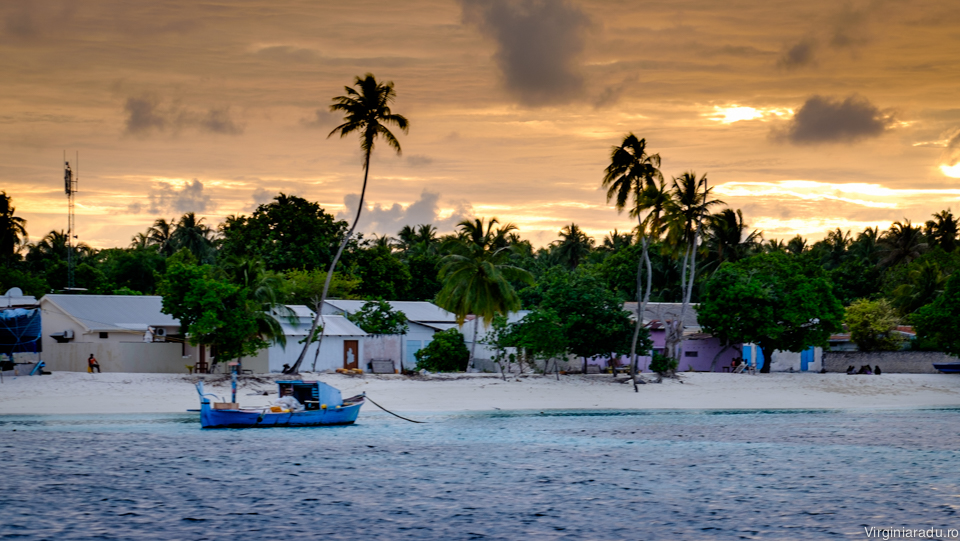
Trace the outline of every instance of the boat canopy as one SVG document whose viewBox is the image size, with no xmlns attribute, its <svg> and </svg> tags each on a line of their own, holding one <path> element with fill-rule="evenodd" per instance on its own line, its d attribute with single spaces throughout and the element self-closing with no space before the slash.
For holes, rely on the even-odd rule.
<svg viewBox="0 0 960 541">
<path fill-rule="evenodd" d="M 330 407 L 334 407 L 343 405 L 342 395 L 338 389 L 319 381 L 283 380 L 278 380 L 278 395 L 283 396 L 285 389 L 292 388 L 294 398 L 304 404 L 308 404 L 313 403 Z"/>
</svg>

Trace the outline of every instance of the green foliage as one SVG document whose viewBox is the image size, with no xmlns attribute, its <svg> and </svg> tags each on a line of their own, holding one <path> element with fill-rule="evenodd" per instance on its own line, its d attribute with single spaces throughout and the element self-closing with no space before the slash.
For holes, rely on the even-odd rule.
<svg viewBox="0 0 960 541">
<path fill-rule="evenodd" d="M 211 345 L 214 349 L 217 362 L 254 355 L 269 344 L 259 334 L 258 317 L 262 315 L 262 307 L 251 298 L 251 292 L 241 286 L 216 277 L 215 269 L 209 265 L 194 265 L 176 261 L 169 265 L 158 289 L 163 298 L 161 310 L 179 320 L 181 324 L 181 330 L 187 334 L 192 345 Z"/>
<path fill-rule="evenodd" d="M 508 348 L 516 347 L 516 339 L 512 327 L 508 322 L 507 316 L 497 314 L 491 323 L 491 328 L 484 338 L 484 343 L 493 347 L 494 352 L 491 360 L 499 366 L 504 379 L 506 379 L 506 374 L 509 370 L 510 364 L 517 361 L 516 354 L 507 352 Z"/>
<path fill-rule="evenodd" d="M 44 278 L 34 273 L 28 272 L 22 268 L 22 263 L 14 263 L 10 262 L 5 264 L 0 264 L 0 295 L 11 288 L 18 287 L 27 295 L 32 295 L 38 299 L 50 291 L 50 287 Z"/>
<path fill-rule="evenodd" d="M 861 351 L 895 351 L 900 349 L 903 338 L 898 334 L 894 332 L 899 322 L 896 311 L 885 298 L 875 301 L 861 299 L 854 302 L 846 308 L 845 322 L 853 340 Z"/>
<path fill-rule="evenodd" d="M 111 290 L 123 288 L 143 294 L 153 294 L 156 288 L 156 280 L 163 274 L 166 265 L 165 259 L 156 246 L 150 246 L 140 249 L 130 249 L 116 248 L 101 250 L 94 258 L 99 269 L 104 273 L 105 288 Z"/>
<path fill-rule="evenodd" d="M 545 362 L 554 359 L 566 356 L 568 348 L 564 325 L 557 313 L 550 309 L 541 309 L 537 308 L 527 314 L 521 321 L 514 325 L 510 337 L 511 344 L 524 349 L 535 358 Z M 546 364 L 543 369 L 547 370 Z"/>
<path fill-rule="evenodd" d="M 410 276 L 410 281 L 405 300 L 422 301 L 432 301 L 440 290 L 441 285 L 438 279 L 441 257 L 435 254 L 415 254 L 407 258 L 406 263 Z"/>
<path fill-rule="evenodd" d="M 656 352 L 654 352 L 652 359 L 649 365 L 650 370 L 659 374 L 666 374 L 675 371 L 679 365 L 679 360 Z"/>
<path fill-rule="evenodd" d="M 464 371 L 469 361 L 469 353 L 463 335 L 455 328 L 433 334 L 433 339 L 426 347 L 419 350 L 414 354 L 417 360 L 416 370 L 424 369 L 431 372 L 447 372 Z"/>
<path fill-rule="evenodd" d="M 821 268 L 802 265 L 792 257 L 782 253 L 767 253 L 736 262 L 722 265 L 710 280 L 704 297 L 698 308 L 698 319 L 704 330 L 728 344 L 753 342 L 760 346 L 766 359 L 770 359 L 774 350 L 801 352 L 811 346 L 825 345 L 831 333 L 839 330 L 843 317 L 842 306 L 833 294 L 831 286 Z M 771 363 L 767 362 L 761 371 L 768 372 Z"/>
<path fill-rule="evenodd" d="M 242 256 L 262 258 L 268 270 L 287 271 L 298 269 L 310 270 L 327 267 L 332 262 L 339 239 L 343 236 L 347 228 L 346 222 L 336 220 L 316 203 L 296 196 L 290 196 L 280 193 L 271 203 L 261 205 L 249 216 L 231 216 L 219 227 L 222 235 L 221 252 L 226 256 Z"/>
<path fill-rule="evenodd" d="M 124 286 L 117 289 L 113 290 L 112 295 L 126 295 L 141 296 L 144 294 L 139 291 L 133 290 L 125 286 Z"/>
<path fill-rule="evenodd" d="M 836 268 L 828 273 L 833 284 L 834 294 L 843 305 L 848 305 L 857 299 L 864 298 L 873 298 L 878 295 L 880 287 L 881 269 L 877 266 L 861 259 L 847 258 L 840 263 Z"/>
<path fill-rule="evenodd" d="M 289 304 L 302 304 L 314 308 L 318 305 L 326 278 L 328 272 L 318 269 L 300 269 L 288 271 L 283 275 L 284 279 L 280 287 L 280 296 Z M 353 293 L 360 286 L 360 279 L 352 276 L 335 273 L 331 280 L 329 297 L 341 299 L 354 299 L 358 297 Z"/>
<path fill-rule="evenodd" d="M 622 307 L 622 301 L 604 287 L 597 277 L 577 272 L 571 273 L 555 267 L 547 272 L 536 285 L 523 292 L 530 305 L 555 314 L 561 320 L 566 349 L 575 355 L 586 358 L 601 355 L 629 353 L 634 324 L 629 315 Z M 642 329 L 637 351 L 651 348 L 648 331 Z"/>
<path fill-rule="evenodd" d="M 954 272 L 947 281 L 945 291 L 933 302 L 921 308 L 912 318 L 917 332 L 917 340 L 931 348 L 956 356 L 960 357 L 960 272 Z"/>
<path fill-rule="evenodd" d="M 410 273 L 406 266 L 386 247 L 375 246 L 354 251 L 352 258 L 351 273 L 361 278 L 357 294 L 366 298 L 376 298 L 397 299 L 404 298 L 409 287 L 411 279 Z"/>
<path fill-rule="evenodd" d="M 347 318 L 367 333 L 376 335 L 395 334 L 405 334 L 409 331 L 408 319 L 402 311 L 392 309 L 388 302 L 381 300 L 367 301 L 358 311 L 352 314 L 347 314 Z"/>
</svg>

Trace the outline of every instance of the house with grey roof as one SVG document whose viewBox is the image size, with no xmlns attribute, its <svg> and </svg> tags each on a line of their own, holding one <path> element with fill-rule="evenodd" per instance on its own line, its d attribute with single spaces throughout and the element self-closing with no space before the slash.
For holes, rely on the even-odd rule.
<svg viewBox="0 0 960 541">
<path fill-rule="evenodd" d="M 387 301 L 393 310 L 401 311 L 407 316 L 409 328 L 407 334 L 400 336 L 369 336 L 364 339 L 364 349 L 361 368 L 365 369 L 372 360 L 390 360 L 395 361 L 402 359 L 403 368 L 412 369 L 416 364 L 415 353 L 430 343 L 436 332 L 458 327 L 455 315 L 429 302 L 421 301 Z M 361 309 L 367 301 L 361 300 L 347 300 L 333 299 L 326 300 L 321 312 L 325 315 L 343 315 L 352 314 Z"/>
<path fill-rule="evenodd" d="M 180 329 L 179 321 L 162 312 L 162 296 L 48 294 L 40 299 L 42 338 L 42 357 L 48 369 L 54 371 L 87 371 L 87 358 L 93 353 L 103 371 L 122 372 L 186 372 L 186 365 L 195 365 L 201 352 L 185 343 L 179 335 Z"/>
<path fill-rule="evenodd" d="M 342 315 L 325 315 L 323 319 L 323 338 L 318 350 L 317 342 L 311 343 L 300 369 L 302 371 L 319 371 L 334 370 L 338 368 L 366 368 L 363 361 L 366 348 L 365 339 L 370 336 Z M 245 369 L 251 366 L 265 366 L 267 371 L 276 373 L 282 372 L 285 366 L 293 366 L 303 349 L 303 344 L 309 332 L 316 313 L 305 305 L 287 305 L 289 312 L 285 314 L 274 314 L 280 323 L 285 336 L 286 345 L 275 342 L 262 351 L 253 359 L 242 361 Z"/>
</svg>

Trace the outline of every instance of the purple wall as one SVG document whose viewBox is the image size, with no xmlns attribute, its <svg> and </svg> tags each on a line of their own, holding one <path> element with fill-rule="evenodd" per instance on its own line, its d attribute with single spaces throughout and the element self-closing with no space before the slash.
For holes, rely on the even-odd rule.
<svg viewBox="0 0 960 541">
<path fill-rule="evenodd" d="M 683 351 L 679 364 L 678 371 L 686 371 L 690 369 L 697 371 L 709 371 L 714 358 L 723 348 L 718 338 L 711 337 L 704 339 L 686 339 L 683 343 Z M 725 367 L 730 367 L 732 359 L 741 357 L 741 351 L 739 347 L 731 347 L 725 351 L 717 358 L 715 372 L 723 372 Z M 665 345 L 665 329 L 656 329 L 650 331 L 655 350 L 662 351 Z M 610 358 L 595 358 L 589 360 L 588 363 L 608 367 Z M 639 357 L 638 364 L 643 371 L 648 371 L 647 367 L 650 361 L 650 357 Z M 619 364 L 625 367 L 629 362 L 629 356 L 625 356 L 620 359 Z"/>
</svg>

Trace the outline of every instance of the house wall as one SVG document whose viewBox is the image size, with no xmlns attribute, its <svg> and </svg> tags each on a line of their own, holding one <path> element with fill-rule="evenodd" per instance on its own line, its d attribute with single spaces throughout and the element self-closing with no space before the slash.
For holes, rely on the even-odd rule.
<svg viewBox="0 0 960 541">
<path fill-rule="evenodd" d="M 770 369 L 773 372 L 784 372 L 792 370 L 796 372 L 808 371 L 817 372 L 822 369 L 823 352 L 822 348 L 812 347 L 803 352 L 793 352 L 776 350 L 773 354 L 773 362 Z M 760 347 L 753 344 L 744 344 L 743 358 L 759 369 L 763 367 L 765 363 Z"/>
<path fill-rule="evenodd" d="M 103 372 L 156 373 L 187 373 L 186 365 L 193 365 L 193 360 L 183 357 L 181 345 L 177 343 L 159 342 L 149 343 L 141 342 L 110 342 L 106 341 L 101 342 L 81 343 L 71 342 L 60 344 L 55 343 L 44 349 L 43 358 L 48 371 L 58 371 L 87 372 L 87 359 L 91 353 L 95 356 Z"/>
<path fill-rule="evenodd" d="M 402 349 L 405 341 L 406 335 L 372 335 L 363 338 L 363 352 L 361 356 L 361 368 L 366 368 L 370 361 L 375 360 L 391 360 L 395 362 L 394 366 L 399 368 L 399 362 L 402 358 L 403 353 Z"/>
<path fill-rule="evenodd" d="M 301 371 L 315 371 L 319 372 L 343 368 L 344 340 L 358 340 L 358 359 L 364 359 L 365 345 L 365 336 L 325 336 L 322 341 L 320 352 L 315 369 L 313 364 L 317 349 L 317 343 L 311 344 L 301 367 Z M 268 365 L 269 372 L 277 373 L 282 371 L 283 364 L 294 365 L 302 349 L 301 345 L 296 343 L 297 337 L 287 336 L 288 345 L 285 349 L 277 344 L 273 344 L 267 349 Z M 361 362 L 360 367 L 366 370 L 365 366 Z"/>
<path fill-rule="evenodd" d="M 432 340 L 434 335 L 437 331 L 430 327 L 413 322 L 409 322 L 408 334 L 403 335 L 402 344 L 402 356 L 404 368 L 413 369 L 416 365 L 415 353 L 419 350 L 427 346 Z"/>
<path fill-rule="evenodd" d="M 851 365 L 858 369 L 863 365 L 868 364 L 872 367 L 880 366 L 883 373 L 940 373 L 933 367 L 933 363 L 949 363 L 958 362 L 957 358 L 941 352 L 907 351 L 883 352 L 839 352 L 829 351 L 824 356 L 824 366 L 828 372 L 846 372 L 847 367 Z"/>
</svg>

